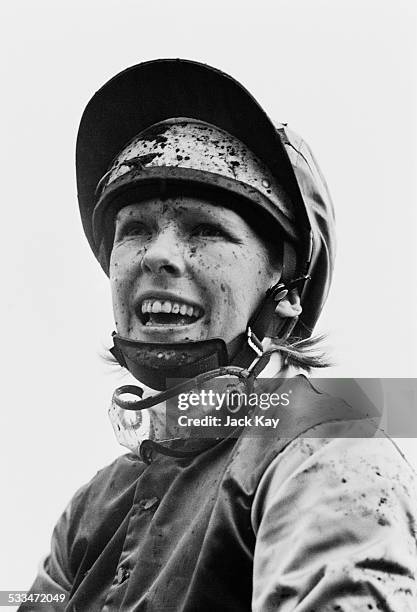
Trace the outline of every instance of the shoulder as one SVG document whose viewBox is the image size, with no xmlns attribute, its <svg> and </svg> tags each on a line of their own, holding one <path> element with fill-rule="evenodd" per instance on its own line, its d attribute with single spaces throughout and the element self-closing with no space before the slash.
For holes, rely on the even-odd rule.
<svg viewBox="0 0 417 612">
<path fill-rule="evenodd" d="M 137 479 L 146 467 L 134 454 L 129 453 L 118 457 L 110 464 L 101 469 L 86 483 L 78 489 L 72 498 L 67 510 L 71 515 L 84 513 L 87 508 L 93 508 L 101 505 L 108 501 L 110 497 L 117 497 L 133 486 Z"/>
<path fill-rule="evenodd" d="M 254 594 L 254 601 L 260 602 L 259 609 L 269 609 L 265 602 L 273 599 L 275 593 L 285 593 L 281 589 L 290 583 L 293 588 L 288 597 L 291 603 L 309 598 L 313 609 L 335 609 L 355 597 L 362 609 L 370 609 L 378 602 L 387 600 L 389 609 L 398 610 L 413 609 L 417 598 L 415 579 L 417 572 L 417 490 L 415 473 L 392 441 L 384 436 L 367 438 L 339 437 L 346 432 L 346 423 L 327 423 L 316 426 L 290 442 L 265 470 L 257 486 L 251 511 L 251 524 L 256 536 Z"/>
<path fill-rule="evenodd" d="M 272 461 L 264 472 L 258 484 L 253 507 L 253 520 L 257 526 L 266 509 L 274 505 L 285 505 L 289 499 L 293 500 L 292 513 L 309 512 L 311 517 L 322 515 L 347 521 L 351 520 L 368 528 L 396 526 L 401 519 L 409 526 L 408 534 L 415 539 L 416 535 L 414 527 L 417 517 L 417 485 L 416 474 L 395 444 L 381 432 L 378 437 L 340 437 L 346 435 L 348 423 L 324 423 L 316 426 L 294 440 Z"/>
</svg>

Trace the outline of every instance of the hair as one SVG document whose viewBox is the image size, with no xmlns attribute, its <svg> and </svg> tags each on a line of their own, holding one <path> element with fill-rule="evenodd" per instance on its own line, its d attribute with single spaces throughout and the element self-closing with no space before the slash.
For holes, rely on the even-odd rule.
<svg viewBox="0 0 417 612">
<path fill-rule="evenodd" d="M 310 372 L 312 369 L 329 367 L 333 365 L 324 349 L 320 345 L 326 337 L 323 335 L 310 337 L 306 339 L 291 339 L 283 341 L 278 338 L 271 338 L 271 343 L 268 350 L 280 353 L 284 365 L 300 367 Z"/>
</svg>

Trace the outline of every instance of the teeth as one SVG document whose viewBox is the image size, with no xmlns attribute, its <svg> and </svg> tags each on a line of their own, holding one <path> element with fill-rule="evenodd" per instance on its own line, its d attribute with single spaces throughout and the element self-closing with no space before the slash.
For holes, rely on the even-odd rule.
<svg viewBox="0 0 417 612">
<path fill-rule="evenodd" d="M 162 305 L 160 301 L 154 301 L 152 305 L 151 313 L 152 312 L 154 314 L 160 313 L 162 309 Z"/>
<path fill-rule="evenodd" d="M 193 317 L 200 317 L 202 313 L 202 309 L 197 306 L 191 306 L 186 304 L 182 304 L 168 300 L 163 301 L 155 299 L 145 299 L 141 305 L 141 312 L 144 314 L 148 313 L 151 314 L 165 313 L 179 314 L 183 316 Z"/>
<path fill-rule="evenodd" d="M 172 306 L 171 302 L 167 301 L 165 301 L 162 305 L 162 312 L 165 313 L 170 313 L 172 310 Z"/>
</svg>

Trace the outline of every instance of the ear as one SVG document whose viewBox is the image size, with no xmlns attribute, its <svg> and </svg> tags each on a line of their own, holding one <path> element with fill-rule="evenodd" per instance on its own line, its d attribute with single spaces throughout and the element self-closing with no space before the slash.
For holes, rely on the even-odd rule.
<svg viewBox="0 0 417 612">
<path fill-rule="evenodd" d="M 298 289 L 293 289 L 279 302 L 274 312 L 282 318 L 291 318 L 296 317 L 300 315 L 302 311 L 302 307 L 300 302 L 300 298 L 298 293 Z"/>
</svg>

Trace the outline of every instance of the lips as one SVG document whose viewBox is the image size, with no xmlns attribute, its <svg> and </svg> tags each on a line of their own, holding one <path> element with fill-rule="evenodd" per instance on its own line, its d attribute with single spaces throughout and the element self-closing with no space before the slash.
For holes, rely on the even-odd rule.
<svg viewBox="0 0 417 612">
<path fill-rule="evenodd" d="M 140 301 L 136 310 L 138 317 L 143 325 L 148 327 L 153 326 L 180 326 L 189 325 L 195 322 L 203 316 L 204 310 L 198 305 L 188 303 L 180 299 L 170 299 L 158 297 L 147 297 Z"/>
</svg>

